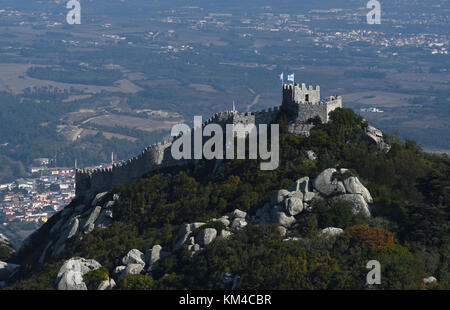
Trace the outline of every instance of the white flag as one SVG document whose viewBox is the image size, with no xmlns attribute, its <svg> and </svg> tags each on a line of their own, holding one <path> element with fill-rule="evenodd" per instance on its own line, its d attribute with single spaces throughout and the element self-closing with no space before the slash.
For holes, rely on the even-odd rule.
<svg viewBox="0 0 450 310">
<path fill-rule="evenodd" d="M 284 72 L 280 74 L 280 80 L 283 81 L 284 81 Z"/>
<path fill-rule="evenodd" d="M 294 73 L 290 75 L 288 75 L 287 80 L 293 82 L 294 82 L 295 78 L 295 74 Z"/>
</svg>

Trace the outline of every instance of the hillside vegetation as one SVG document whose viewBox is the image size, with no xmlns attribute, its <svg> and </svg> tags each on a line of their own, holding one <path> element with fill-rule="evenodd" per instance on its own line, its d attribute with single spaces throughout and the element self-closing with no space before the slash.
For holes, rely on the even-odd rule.
<svg viewBox="0 0 450 310">
<path fill-rule="evenodd" d="M 50 230 L 61 214 L 56 215 L 26 242 L 13 261 L 22 266 L 8 284 L 8 289 L 54 289 L 56 274 L 65 260 L 74 257 L 82 257 L 100 262 L 107 269 L 87 277 L 92 284 L 92 278 L 104 278 L 107 271 L 111 276 L 115 267 L 130 249 L 139 249 L 144 252 L 156 244 L 170 247 L 182 224 L 207 221 L 238 209 L 254 214 L 280 189 L 286 189 L 303 176 L 315 177 L 323 170 L 332 167 L 345 167 L 358 176 L 373 196 L 372 217 L 354 215 L 349 204 L 331 199 L 313 200 L 310 211 L 302 214 L 299 225 L 286 236 L 299 238 L 284 242 L 277 226 L 269 224 L 250 224 L 226 240 L 217 239 L 193 256 L 184 248 L 173 251 L 153 268 L 151 274 L 125 276 L 118 284 L 118 289 L 219 289 L 224 287 L 224 274 L 238 276 L 238 289 L 366 289 L 367 261 L 378 260 L 382 268 L 381 284 L 369 288 L 394 289 L 450 288 L 449 266 L 450 162 L 448 156 L 427 154 L 413 141 L 401 141 L 395 137 L 385 137 L 392 147 L 389 153 L 380 152 L 365 136 L 364 129 L 367 124 L 350 109 L 338 109 L 330 114 L 332 124 L 317 124 L 308 138 L 287 134 L 282 135 L 280 149 L 280 167 L 273 171 L 261 171 L 256 160 L 242 160 L 224 161 L 218 170 L 214 162 L 203 161 L 196 165 L 153 171 L 134 183 L 119 185 L 109 195 L 118 194 L 120 198 L 113 207 L 114 221 L 107 229 L 96 229 L 85 236 L 77 235 L 57 258 L 48 258 L 42 266 L 37 261 L 47 241 Z M 344 234 L 331 238 L 323 238 L 319 233 L 325 227 L 338 227 L 344 229 Z M 432 284 L 423 284 L 423 278 L 434 275 L 438 281 Z M 317 155 L 317 160 L 307 159 L 306 150 L 313 150 Z"/>
</svg>

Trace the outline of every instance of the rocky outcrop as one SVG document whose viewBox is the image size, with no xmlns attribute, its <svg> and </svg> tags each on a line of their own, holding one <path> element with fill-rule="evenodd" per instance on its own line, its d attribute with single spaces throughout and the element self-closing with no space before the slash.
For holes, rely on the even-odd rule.
<svg viewBox="0 0 450 310">
<path fill-rule="evenodd" d="M 332 168 L 330 168 L 325 170 L 314 179 L 313 186 L 316 191 L 324 198 L 332 197 L 335 199 L 340 199 L 348 202 L 352 204 L 352 209 L 354 214 L 360 214 L 366 216 L 370 216 L 370 209 L 368 204 L 373 203 L 373 199 L 367 188 L 361 183 L 357 177 L 351 176 L 349 170 L 342 168 L 339 170 Z M 339 181 L 336 176 L 339 175 L 345 180 Z"/>
<path fill-rule="evenodd" d="M 311 211 L 310 203 L 314 199 L 340 199 L 351 203 L 354 213 L 370 216 L 370 212 L 368 204 L 374 202 L 369 192 L 357 177 L 351 175 L 350 170 L 329 168 L 325 170 L 312 180 L 308 177 L 302 177 L 287 189 L 282 189 L 276 192 L 267 203 L 252 216 L 241 210 L 237 209 L 230 213 L 219 218 L 215 218 L 205 223 L 201 222 L 191 223 L 181 226 L 176 236 L 172 241 L 172 246 L 165 251 L 160 245 L 154 245 L 144 253 L 137 249 L 132 249 L 127 252 L 122 260 L 123 265 L 115 267 L 113 274 L 115 279 L 104 280 L 98 287 L 102 290 L 114 288 L 116 281 L 127 275 L 152 274 L 155 265 L 172 252 L 184 247 L 193 255 L 218 239 L 226 239 L 245 227 L 249 222 L 278 224 L 281 236 L 289 237 L 288 231 L 297 225 L 303 213 Z M 71 210 L 65 211 L 60 220 L 52 229 L 54 234 L 59 231 L 64 233 L 59 237 L 66 241 L 78 232 L 92 231 L 92 224 L 96 227 L 106 219 L 112 219 L 112 208 L 116 200 L 106 201 L 107 194 L 101 193 L 94 198 L 91 207 L 87 208 L 82 205 Z M 84 289 L 82 280 L 83 272 L 69 272 L 70 270 L 58 276 L 61 287 L 70 287 L 76 289 Z M 343 233 L 342 228 L 328 227 L 321 230 L 321 235 L 325 237 L 337 236 Z M 214 222 L 220 222 L 225 228 L 218 229 Z M 282 241 L 298 240 L 296 238 L 287 238 Z M 56 243 L 65 244 L 58 239 Z"/>
<path fill-rule="evenodd" d="M 100 268 L 102 266 L 96 261 L 91 259 L 89 260 L 82 258 L 72 258 L 72 259 L 65 261 L 58 273 L 56 281 L 57 289 L 60 290 L 87 290 L 86 284 L 84 283 L 83 278 L 84 275 L 93 270 Z"/>
<path fill-rule="evenodd" d="M 360 214 L 368 217 L 369 216 L 371 215 L 369 208 L 369 206 L 363 196 L 359 194 L 345 194 L 343 195 L 338 196 L 334 199 L 338 199 L 343 200 L 349 202 L 352 206 L 352 210 L 354 214 Z"/>
<path fill-rule="evenodd" d="M 139 264 L 145 266 L 145 255 L 140 251 L 136 249 L 133 249 L 129 251 L 125 257 L 123 257 L 122 262 L 125 265 L 135 264 Z"/>
<path fill-rule="evenodd" d="M 379 150 L 385 152 L 383 153 L 387 153 L 390 151 L 391 147 L 389 144 L 384 141 L 383 135 L 382 131 L 372 126 L 368 125 L 366 129 L 365 130 L 367 137 L 376 144 Z"/>
<path fill-rule="evenodd" d="M 303 196 L 302 192 L 298 191 L 294 192 L 292 192 L 287 195 L 284 201 L 284 208 L 286 213 L 291 216 L 294 216 L 302 212 L 304 207 L 303 206 Z"/>
<path fill-rule="evenodd" d="M 364 200 L 368 203 L 373 203 L 373 201 L 372 197 L 370 193 L 361 183 L 358 178 L 354 177 L 350 177 L 345 180 L 344 181 L 344 185 L 347 193 L 352 194 L 359 194 L 363 196 Z"/>
<path fill-rule="evenodd" d="M 323 171 L 312 181 L 307 177 L 300 178 L 291 186 L 287 189 L 282 189 L 276 192 L 271 198 L 269 203 L 267 203 L 261 208 L 256 211 L 256 215 L 251 219 L 259 223 L 274 223 L 279 225 L 281 235 L 285 236 L 291 227 L 297 225 L 297 221 L 305 210 L 311 211 L 309 204 L 314 199 L 324 199 L 326 198 L 339 199 L 349 202 L 352 206 L 353 214 L 360 214 L 366 216 L 370 216 L 370 212 L 369 203 L 373 202 L 372 196 L 365 186 L 361 183 L 357 177 L 352 176 L 348 169 L 338 169 L 331 168 Z M 340 232 L 337 228 L 327 228 L 322 232 L 328 235 Z"/>
<path fill-rule="evenodd" d="M 178 233 L 178 235 L 175 242 L 173 246 L 175 250 L 180 248 L 187 243 L 186 242 L 191 235 L 193 231 L 202 226 L 206 224 L 204 223 L 192 223 L 190 224 L 186 224 L 181 227 Z"/>
<path fill-rule="evenodd" d="M 205 246 L 209 244 L 214 241 L 217 236 L 217 230 L 213 228 L 206 228 L 199 232 L 197 236 L 195 238 L 196 244 L 198 244 L 201 246 Z"/>
<path fill-rule="evenodd" d="M 47 243 L 40 256 L 39 262 L 44 263 L 46 258 L 49 253 L 54 257 L 58 256 L 65 249 L 67 241 L 74 237 L 77 233 L 82 233 L 82 236 L 87 235 L 97 228 L 104 229 L 111 225 L 113 220 L 113 213 L 112 209 L 118 198 L 117 194 L 114 200 L 108 201 L 107 200 L 108 193 L 101 193 L 96 195 L 91 202 L 75 205 L 67 206 L 59 215 L 59 220 L 50 228 L 50 241 Z"/>
<path fill-rule="evenodd" d="M 343 182 L 339 181 L 332 176 L 338 171 L 334 168 L 330 168 L 325 170 L 317 176 L 314 180 L 313 184 L 315 189 L 321 194 L 325 196 L 329 196 L 339 194 L 345 194 L 345 188 Z"/>
</svg>

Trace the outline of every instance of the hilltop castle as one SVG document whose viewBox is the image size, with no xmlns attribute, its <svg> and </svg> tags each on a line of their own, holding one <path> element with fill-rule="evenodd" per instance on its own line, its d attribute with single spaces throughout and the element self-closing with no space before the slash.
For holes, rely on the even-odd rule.
<svg viewBox="0 0 450 310">
<path fill-rule="evenodd" d="M 98 193 L 110 190 L 114 186 L 123 183 L 130 182 L 139 178 L 149 171 L 161 168 L 187 164 L 185 160 L 174 160 L 171 155 L 170 147 L 177 136 L 146 148 L 140 155 L 127 161 L 115 164 L 110 169 L 76 170 L 76 196 L 89 198 Z M 329 113 L 337 108 L 342 107 L 342 98 L 338 96 L 332 96 L 326 101 L 322 101 L 320 95 L 320 87 L 313 88 L 304 84 L 283 84 L 283 91 L 282 108 L 288 112 L 291 128 L 302 128 L 292 130 L 292 132 L 306 135 L 312 125 L 303 124 L 308 120 L 317 116 L 325 123 L 329 121 Z M 217 113 L 205 122 L 203 126 L 213 123 L 223 126 L 227 124 L 240 124 L 249 125 L 270 124 L 276 122 L 279 116 L 280 106 L 254 112 L 239 113 L 233 104 L 231 111 Z"/>
</svg>

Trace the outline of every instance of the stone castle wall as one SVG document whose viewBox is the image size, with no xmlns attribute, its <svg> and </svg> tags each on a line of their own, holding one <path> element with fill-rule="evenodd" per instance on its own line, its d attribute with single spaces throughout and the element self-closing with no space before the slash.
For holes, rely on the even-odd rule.
<svg viewBox="0 0 450 310">
<path fill-rule="evenodd" d="M 110 169 L 80 170 L 76 170 L 76 196 L 79 197 L 106 191 L 117 185 L 134 181 L 138 179 L 148 172 L 153 170 L 187 164 L 190 160 L 173 160 L 171 153 L 171 148 L 173 141 L 179 137 L 174 137 L 161 143 L 155 144 L 144 149 L 144 151 L 139 155 L 126 161 L 115 164 Z M 255 112 L 243 113 L 223 112 L 217 113 L 203 123 L 202 127 L 212 123 L 221 125 L 225 133 L 225 125 L 241 123 L 248 124 L 268 124 L 275 121 L 279 110 L 277 106 L 276 108 Z"/>
<path fill-rule="evenodd" d="M 329 113 L 337 108 L 342 107 L 342 98 L 338 97 L 336 98 L 332 97 L 329 101 L 324 102 L 312 103 L 307 102 L 303 103 L 297 104 L 296 108 L 297 110 L 297 116 L 296 121 L 300 123 L 306 122 L 309 119 L 318 116 L 320 117 L 323 123 L 327 123 L 329 120 Z"/>
</svg>

